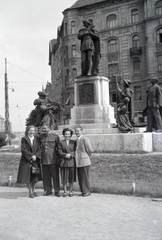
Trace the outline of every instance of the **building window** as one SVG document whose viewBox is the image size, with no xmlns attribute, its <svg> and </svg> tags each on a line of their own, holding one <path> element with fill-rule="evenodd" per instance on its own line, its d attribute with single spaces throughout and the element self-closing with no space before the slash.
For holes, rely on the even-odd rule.
<svg viewBox="0 0 162 240">
<path fill-rule="evenodd" d="M 66 59 L 68 59 L 68 46 L 66 46 L 65 55 L 66 53 Z"/>
<path fill-rule="evenodd" d="M 162 56 L 158 56 L 157 58 L 158 62 L 158 71 L 162 71 Z"/>
<path fill-rule="evenodd" d="M 162 43 L 162 28 L 161 28 L 159 29 L 158 29 L 156 33 L 156 37 L 157 43 Z"/>
<path fill-rule="evenodd" d="M 69 69 L 67 69 L 66 72 L 66 79 L 68 83 L 69 81 Z"/>
<path fill-rule="evenodd" d="M 111 39 L 113 40 L 109 40 L 108 43 L 108 53 L 111 53 L 118 52 L 118 40 L 116 39 Z"/>
<path fill-rule="evenodd" d="M 72 56 L 73 58 L 76 57 L 76 45 L 72 45 Z"/>
<path fill-rule="evenodd" d="M 114 63 L 116 64 L 109 64 L 108 67 L 108 76 L 112 77 L 112 76 L 117 74 L 119 72 L 118 63 Z"/>
<path fill-rule="evenodd" d="M 116 101 L 116 93 L 112 93 L 111 98 L 112 103 L 115 103 Z"/>
<path fill-rule="evenodd" d="M 71 34 L 75 34 L 75 21 L 71 21 Z"/>
<path fill-rule="evenodd" d="M 107 17 L 107 28 L 113 28 L 117 26 L 117 16 L 114 14 L 110 15 Z"/>
<path fill-rule="evenodd" d="M 137 35 L 133 36 L 132 41 L 132 46 L 134 49 L 138 49 L 140 45 L 139 42 L 139 37 L 140 36 Z"/>
<path fill-rule="evenodd" d="M 134 100 L 137 101 L 142 100 L 141 87 L 142 86 L 137 86 L 135 87 L 134 88 Z"/>
<path fill-rule="evenodd" d="M 67 84 L 67 78 L 65 74 L 65 80 L 64 85 L 66 88 Z"/>
<path fill-rule="evenodd" d="M 67 22 L 65 22 L 65 37 L 67 34 Z"/>
<path fill-rule="evenodd" d="M 157 3 L 156 1 L 155 7 L 156 15 L 162 15 L 162 1 L 158 1 Z"/>
<path fill-rule="evenodd" d="M 133 9 L 131 12 L 131 22 L 134 23 L 138 22 L 139 20 L 139 18 L 138 9 Z"/>
<path fill-rule="evenodd" d="M 73 80 L 75 80 L 77 76 L 77 70 L 78 69 L 74 68 L 72 70 L 72 76 Z"/>
<path fill-rule="evenodd" d="M 138 58 L 134 58 L 133 61 L 133 72 L 135 73 L 139 73 L 140 71 L 140 59 Z"/>
</svg>

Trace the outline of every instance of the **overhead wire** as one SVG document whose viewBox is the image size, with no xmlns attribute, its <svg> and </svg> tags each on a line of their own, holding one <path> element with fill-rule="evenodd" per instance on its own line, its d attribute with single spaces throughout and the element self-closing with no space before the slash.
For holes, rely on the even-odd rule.
<svg viewBox="0 0 162 240">
<path fill-rule="evenodd" d="M 27 73 L 32 75 L 43 80 L 45 80 L 49 82 L 50 81 L 39 76 L 37 76 L 37 75 L 32 73 L 17 66 L 7 61 L 7 63 L 25 72 L 27 72 Z"/>
</svg>

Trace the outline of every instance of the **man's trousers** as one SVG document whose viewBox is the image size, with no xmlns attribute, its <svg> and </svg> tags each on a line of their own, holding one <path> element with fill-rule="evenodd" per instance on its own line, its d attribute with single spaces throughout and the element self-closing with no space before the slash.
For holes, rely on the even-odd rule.
<svg viewBox="0 0 162 240">
<path fill-rule="evenodd" d="M 43 183 L 44 191 L 52 191 L 52 179 L 53 181 L 53 186 L 56 194 L 57 193 L 60 191 L 59 171 L 59 166 L 54 164 L 50 164 L 52 165 L 42 165 L 43 177 Z"/>
</svg>

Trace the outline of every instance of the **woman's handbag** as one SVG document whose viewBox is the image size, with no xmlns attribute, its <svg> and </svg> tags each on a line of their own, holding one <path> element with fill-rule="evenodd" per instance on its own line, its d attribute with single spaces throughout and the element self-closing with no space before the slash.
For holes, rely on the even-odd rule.
<svg viewBox="0 0 162 240">
<path fill-rule="evenodd" d="M 32 174 L 36 174 L 36 175 L 40 174 L 40 168 L 32 166 L 31 169 Z"/>
</svg>

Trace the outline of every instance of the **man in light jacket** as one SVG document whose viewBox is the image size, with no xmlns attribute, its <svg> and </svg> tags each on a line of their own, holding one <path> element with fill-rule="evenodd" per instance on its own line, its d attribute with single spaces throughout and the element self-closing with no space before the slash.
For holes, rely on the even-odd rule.
<svg viewBox="0 0 162 240">
<path fill-rule="evenodd" d="M 75 133 L 77 137 L 76 156 L 76 162 L 78 177 L 79 186 L 83 197 L 90 196 L 90 190 L 89 173 L 90 166 L 91 164 L 90 157 L 93 151 L 90 141 L 88 138 L 83 136 L 82 133 L 83 130 L 81 126 L 77 126 L 75 129 Z"/>
</svg>

